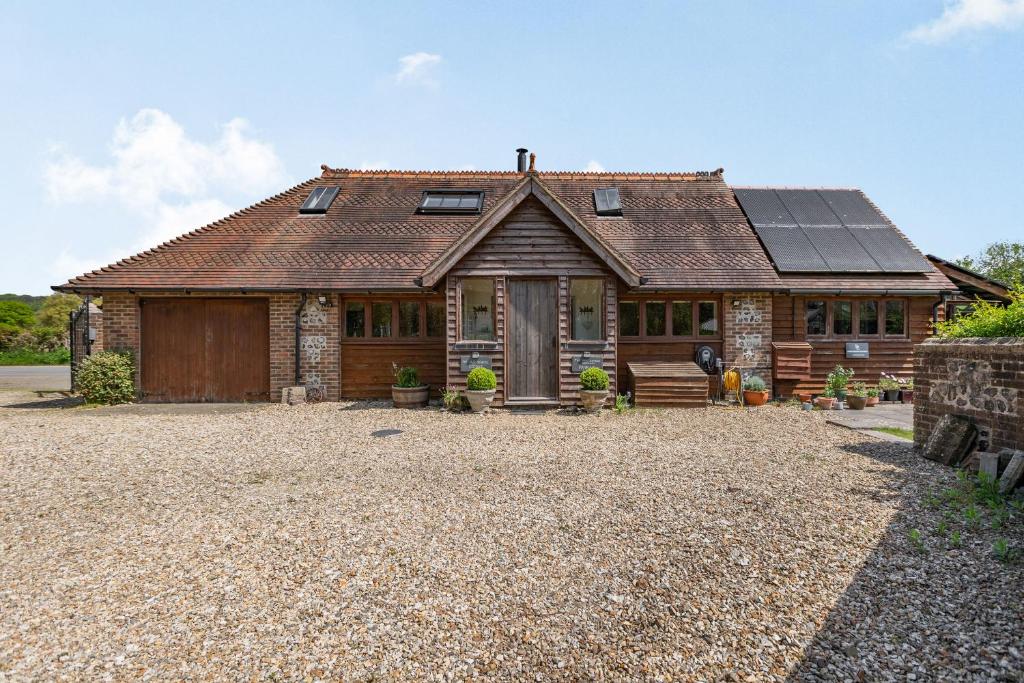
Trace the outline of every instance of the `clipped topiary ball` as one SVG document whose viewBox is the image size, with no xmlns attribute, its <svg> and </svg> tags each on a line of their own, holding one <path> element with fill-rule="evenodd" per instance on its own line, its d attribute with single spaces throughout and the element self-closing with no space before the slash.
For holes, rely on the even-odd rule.
<svg viewBox="0 0 1024 683">
<path fill-rule="evenodd" d="M 589 368 L 580 373 L 580 385 L 582 390 L 589 391 L 607 391 L 610 384 L 609 374 L 600 368 Z"/>
<path fill-rule="evenodd" d="M 493 371 L 487 368 L 479 367 L 472 370 L 467 377 L 467 389 L 471 391 L 488 391 L 496 389 L 496 377 Z"/>
</svg>

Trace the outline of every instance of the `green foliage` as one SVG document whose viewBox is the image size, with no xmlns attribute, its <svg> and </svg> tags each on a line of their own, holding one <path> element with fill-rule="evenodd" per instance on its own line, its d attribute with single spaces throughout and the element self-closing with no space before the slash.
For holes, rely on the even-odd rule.
<svg viewBox="0 0 1024 683">
<path fill-rule="evenodd" d="M 482 367 L 472 369 L 467 377 L 467 389 L 473 391 L 490 391 L 496 389 L 496 376 L 490 369 Z"/>
<path fill-rule="evenodd" d="M 445 409 L 451 412 L 458 412 L 464 408 L 464 403 L 463 398 L 457 388 L 453 385 L 447 385 L 442 391 L 442 402 Z"/>
<path fill-rule="evenodd" d="M 762 378 L 756 375 L 753 375 L 744 381 L 743 389 L 747 391 L 760 392 L 767 390 L 766 384 Z"/>
<path fill-rule="evenodd" d="M 895 391 L 899 389 L 899 381 L 894 376 L 882 374 L 880 377 L 878 384 L 879 389 L 883 391 Z"/>
<path fill-rule="evenodd" d="M 630 395 L 628 391 L 626 394 L 618 394 L 615 399 L 615 403 L 614 408 L 617 414 L 621 414 L 631 409 L 630 402 Z"/>
<path fill-rule="evenodd" d="M 17 301 L 0 301 L 0 324 L 10 325 L 20 329 L 25 329 L 31 327 L 35 321 L 35 315 L 33 311 L 27 304 Z"/>
<path fill-rule="evenodd" d="M 845 390 L 850 380 L 854 375 L 854 370 L 844 368 L 838 364 L 828 375 L 826 381 L 826 386 L 831 387 L 835 393 Z"/>
<path fill-rule="evenodd" d="M 87 402 L 111 405 L 130 402 L 135 399 L 134 364 L 131 354 L 109 351 L 96 354 L 85 359 L 78 370 L 76 378 L 76 388 L 85 398 Z"/>
<path fill-rule="evenodd" d="M 952 532 L 950 539 L 951 546 L 955 548 L 959 548 L 962 544 L 961 533 L 958 529 Z"/>
<path fill-rule="evenodd" d="M 1015 559 L 1017 554 L 1015 550 L 1011 548 L 1005 538 L 998 538 L 993 544 L 993 551 L 995 555 L 1001 562 L 1008 563 Z"/>
<path fill-rule="evenodd" d="M 904 439 L 911 441 L 913 440 L 913 430 L 899 427 L 876 427 L 871 430 L 885 433 Z"/>
<path fill-rule="evenodd" d="M 921 532 L 915 528 L 909 531 L 908 537 L 915 549 L 919 552 L 924 552 L 925 549 Z"/>
<path fill-rule="evenodd" d="M 0 294 L 0 301 L 14 301 L 26 304 L 34 311 L 38 310 L 46 299 L 49 298 L 47 296 L 15 294 L 11 293 L 7 293 L 3 294 Z"/>
<path fill-rule="evenodd" d="M 580 385 L 582 390 L 589 391 L 607 391 L 609 387 L 610 383 L 609 375 L 602 368 L 589 368 L 584 370 L 580 375 Z"/>
<path fill-rule="evenodd" d="M 956 264 L 1012 287 L 1024 284 L 1024 243 L 1004 242 L 996 242 L 989 245 L 976 256 L 968 256 L 957 260 Z"/>
<path fill-rule="evenodd" d="M 868 390 L 864 382 L 858 382 L 853 385 L 852 391 L 850 392 L 852 396 L 861 397 L 865 397 L 865 398 L 869 395 Z"/>
<path fill-rule="evenodd" d="M 395 386 L 402 388 L 413 388 L 420 387 L 421 385 L 417 369 L 413 367 L 400 367 L 395 370 Z"/>
<path fill-rule="evenodd" d="M 35 315 L 39 326 L 54 328 L 66 328 L 69 322 L 69 314 L 80 307 L 82 303 L 82 299 L 76 295 L 72 294 L 55 293 L 45 299 Z"/>
<path fill-rule="evenodd" d="M 872 398 L 877 398 L 879 395 L 879 389 L 871 387 L 866 390 L 866 396 Z"/>
<path fill-rule="evenodd" d="M 61 348 L 50 351 L 39 351 L 23 348 L 19 348 L 6 351 L 0 351 L 0 366 L 48 365 L 62 365 L 70 363 L 70 350 L 66 348 Z"/>
<path fill-rule="evenodd" d="M 979 300 L 974 303 L 972 312 L 958 317 L 954 320 L 939 323 L 937 327 L 939 336 L 950 338 L 977 337 L 1024 337 L 1024 284 L 1010 293 L 1011 301 L 1006 307 L 996 304 Z"/>
</svg>

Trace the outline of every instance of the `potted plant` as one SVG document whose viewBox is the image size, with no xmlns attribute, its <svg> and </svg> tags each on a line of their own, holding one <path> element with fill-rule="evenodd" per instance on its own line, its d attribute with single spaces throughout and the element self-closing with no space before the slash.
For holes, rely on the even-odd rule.
<svg viewBox="0 0 1024 683">
<path fill-rule="evenodd" d="M 880 377 L 878 385 L 884 396 L 884 400 L 894 402 L 898 399 L 899 389 L 899 382 L 894 376 L 883 373 Z"/>
<path fill-rule="evenodd" d="M 769 395 L 766 385 L 763 379 L 757 375 L 753 375 L 746 379 L 743 385 L 743 397 L 745 405 L 754 406 L 762 406 L 767 402 Z"/>
<path fill-rule="evenodd" d="M 866 393 L 867 395 L 866 407 L 871 407 L 876 406 L 879 402 L 879 390 L 876 388 L 868 388 Z"/>
<path fill-rule="evenodd" d="M 836 400 L 832 387 L 826 386 L 822 395 L 818 396 L 815 400 L 815 405 L 823 410 L 830 410 L 834 408 Z"/>
<path fill-rule="evenodd" d="M 603 369 L 594 367 L 585 369 L 580 375 L 580 397 L 583 407 L 587 412 L 596 413 L 600 411 L 604 404 L 609 392 L 609 376 Z"/>
<path fill-rule="evenodd" d="M 392 387 L 393 404 L 397 408 L 416 408 L 425 407 L 429 400 L 429 386 L 420 382 L 417 368 L 411 367 L 400 367 L 393 363 L 395 381 Z"/>
<path fill-rule="evenodd" d="M 476 367 L 468 374 L 466 396 L 473 412 L 479 414 L 485 412 L 490 406 L 493 400 L 496 388 L 496 376 L 492 370 L 482 367 Z"/>
<path fill-rule="evenodd" d="M 797 395 L 798 400 L 802 403 L 808 403 L 812 402 L 813 396 L 813 392 L 798 392 Z"/>
<path fill-rule="evenodd" d="M 453 385 L 447 385 L 442 392 L 442 403 L 445 410 L 449 412 L 461 412 L 464 407 L 464 403 L 463 398 L 457 388 Z"/>
<path fill-rule="evenodd" d="M 854 376 L 854 370 L 844 368 L 838 364 L 828 375 L 826 381 L 826 385 L 832 388 L 834 397 L 839 401 L 845 401 L 847 392 L 847 387 L 851 378 Z"/>
<path fill-rule="evenodd" d="M 854 410 L 863 410 L 866 406 L 868 396 L 867 395 L 867 388 L 863 382 L 858 382 L 853 387 L 852 391 L 848 394 L 847 401 L 850 408 Z"/>
<path fill-rule="evenodd" d="M 914 396 L 914 386 L 913 379 L 909 379 L 901 381 L 900 397 L 903 404 L 912 404 Z"/>
</svg>

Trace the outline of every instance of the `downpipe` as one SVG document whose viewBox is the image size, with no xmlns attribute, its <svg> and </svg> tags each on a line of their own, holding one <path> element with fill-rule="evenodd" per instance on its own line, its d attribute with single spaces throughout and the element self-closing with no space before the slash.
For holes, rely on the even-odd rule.
<svg viewBox="0 0 1024 683">
<path fill-rule="evenodd" d="M 306 305 L 308 293 L 303 291 L 300 296 L 300 302 L 295 312 L 294 331 L 295 339 L 294 360 L 295 358 L 294 374 L 295 386 L 301 386 L 301 359 L 300 350 L 301 342 L 300 338 L 301 332 L 301 315 Z"/>
</svg>

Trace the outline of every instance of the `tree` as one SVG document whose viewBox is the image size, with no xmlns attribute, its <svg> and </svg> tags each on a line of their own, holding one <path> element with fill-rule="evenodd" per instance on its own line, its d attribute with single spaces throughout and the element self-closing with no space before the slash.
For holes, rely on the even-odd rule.
<svg viewBox="0 0 1024 683">
<path fill-rule="evenodd" d="M 18 301 L 0 301 L 0 324 L 9 325 L 21 329 L 25 329 L 32 326 L 35 321 L 35 316 L 31 308 L 27 305 Z"/>
<path fill-rule="evenodd" d="M 41 327 L 56 328 L 63 328 L 68 325 L 69 313 L 79 308 L 82 303 L 82 299 L 76 295 L 72 294 L 55 293 L 46 298 L 36 315 L 38 323 Z"/>
<path fill-rule="evenodd" d="M 956 264 L 974 271 L 1012 287 L 1024 285 L 1024 243 L 1014 242 L 996 242 L 989 245 L 976 256 L 967 256 L 957 260 Z"/>
</svg>

